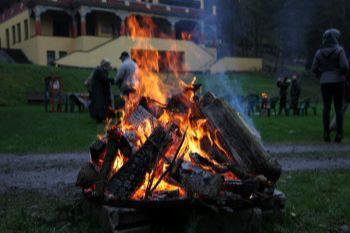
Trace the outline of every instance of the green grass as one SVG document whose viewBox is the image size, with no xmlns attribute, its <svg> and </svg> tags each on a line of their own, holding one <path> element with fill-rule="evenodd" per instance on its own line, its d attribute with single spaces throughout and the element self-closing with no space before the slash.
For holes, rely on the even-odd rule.
<svg viewBox="0 0 350 233">
<path fill-rule="evenodd" d="M 43 106 L 17 106 L 15 107 L 0 107 L 0 133 L 0 153 L 17 153 L 21 154 L 28 153 L 74 152 L 78 152 L 87 151 L 91 142 L 95 139 L 97 134 L 103 132 L 104 128 L 102 124 L 98 125 L 90 118 L 88 113 L 46 113 Z M 255 117 L 254 122 L 261 135 L 264 142 L 269 143 L 304 144 L 322 144 L 322 126 L 320 113 L 316 116 L 298 117 Z M 345 120 L 345 134 L 344 143 L 350 143 L 350 138 L 347 133 L 350 132 L 350 124 L 346 124 L 350 121 L 350 114 L 348 113 Z"/>
<path fill-rule="evenodd" d="M 90 74 L 91 71 L 85 69 L 65 68 L 59 68 L 47 66 L 30 65 L 22 64 L 14 64 L 0 63 L 0 86 L 3 89 L 0 93 L 0 105 L 12 106 L 15 105 L 22 105 L 26 103 L 26 93 L 33 91 L 44 92 L 44 78 L 53 75 L 62 77 L 63 85 L 63 92 L 87 92 L 83 83 Z M 236 73 L 227 75 L 209 75 L 203 74 L 197 75 L 198 82 L 203 84 L 203 92 L 210 90 L 220 95 L 227 93 L 238 95 L 245 95 L 253 93 L 258 94 L 262 92 L 267 92 L 272 96 L 278 95 L 278 90 L 276 86 L 276 77 L 269 75 L 258 73 Z M 318 81 L 311 76 L 300 71 L 303 86 L 302 93 L 302 97 L 311 97 L 319 94 Z M 167 74 L 159 75 L 165 80 L 171 81 L 174 76 Z M 194 76 L 191 73 L 180 76 L 188 81 Z M 111 72 L 111 78 L 115 72 Z"/>
<path fill-rule="evenodd" d="M 278 183 L 278 188 L 287 194 L 287 205 L 283 223 L 274 227 L 274 231 L 270 225 L 266 232 L 279 232 L 283 233 L 292 232 L 308 232 L 312 233 L 335 232 L 341 225 L 345 224 L 350 225 L 350 200 L 349 196 L 350 190 L 350 171 L 319 171 L 317 172 L 301 172 L 284 174 Z"/>
<path fill-rule="evenodd" d="M 0 232 L 5 233 L 23 232 L 30 233 L 95 233 L 99 232 L 97 224 L 91 220 L 84 219 L 77 211 L 71 201 L 65 200 L 59 198 L 41 194 L 36 192 L 28 191 L 17 191 L 0 195 Z"/>
<path fill-rule="evenodd" d="M 46 113 L 43 106 L 23 106 L 21 107 L 1 107 L 0 110 L 0 137 L 0 153 L 35 153 L 58 152 L 64 152 L 87 151 L 91 142 L 95 139 L 97 134 L 103 131 L 103 125 L 98 125 L 91 119 L 87 113 Z"/>
<path fill-rule="evenodd" d="M 253 120 L 256 127 L 259 131 L 262 137 L 264 142 L 271 143 L 295 143 L 306 144 L 311 143 L 315 144 L 319 143 L 323 143 L 323 137 L 322 114 L 320 107 L 318 113 L 315 117 L 313 114 L 305 117 L 287 117 L 283 116 L 271 117 L 254 117 Z M 348 136 L 350 132 L 350 113 L 348 110 L 344 120 L 344 139 L 343 143 L 350 143 L 350 137 Z"/>
<path fill-rule="evenodd" d="M 350 225 L 350 200 L 349 196 L 350 190 L 350 171 L 324 171 L 322 172 L 296 172 L 284 174 L 278 183 L 278 188 L 286 194 L 287 198 L 287 202 L 286 211 L 283 219 L 283 223 L 277 224 L 275 218 L 264 223 L 264 232 L 269 233 L 273 232 L 278 233 L 296 233 L 294 232 L 322 233 L 337 232 L 338 227 L 344 224 Z M 0 195 L 0 232 L 8 233 L 16 232 L 39 233 L 58 233 L 99 232 L 96 223 L 91 223 L 91 220 L 82 218 L 78 210 L 74 210 L 72 201 L 63 200 L 58 198 L 27 191 L 18 191 Z"/>
<path fill-rule="evenodd" d="M 12 107 L 0 107 L 0 129 L 2 133 L 0 137 L 0 153 L 34 153 L 57 152 L 87 151 L 88 146 L 102 126 L 97 127 L 95 123 L 90 119 L 87 113 L 82 114 L 74 113 L 45 113 L 42 107 L 34 106 L 24 106 L 26 101 L 25 95 L 27 91 L 44 91 L 44 77 L 51 75 L 60 75 L 63 80 L 63 91 L 68 92 L 72 91 L 85 92 L 84 81 L 89 75 L 90 71 L 79 69 L 47 67 L 34 65 L 6 64 L 0 62 L 0 85 L 1 89 L 0 96 L 0 105 L 8 105 Z M 322 128 L 320 110 L 317 116 L 297 117 L 254 117 L 253 120 L 256 127 L 260 132 L 264 141 L 268 143 L 322 143 Z M 243 95 L 254 93 L 268 92 L 272 96 L 277 95 L 276 78 L 269 75 L 258 73 L 238 73 L 225 76 L 201 74 L 197 76 L 197 81 L 203 84 L 203 92 L 212 91 L 221 96 L 228 94 Z M 317 81 L 309 75 L 304 73 L 302 77 L 303 86 L 301 99 L 319 95 L 319 86 Z M 169 83 L 175 79 L 172 75 L 164 74 L 160 76 Z M 345 120 L 345 133 L 350 132 L 349 113 Z M 182 75 L 187 81 L 193 78 L 192 74 Z M 345 143 L 349 142 L 349 138 L 345 138 Z"/>
<path fill-rule="evenodd" d="M 26 103 L 26 93 L 32 91 L 44 92 L 45 85 L 44 84 L 44 78 L 48 76 L 55 75 L 62 77 L 63 87 L 63 92 L 85 92 L 84 80 L 89 76 L 90 70 L 66 68 L 59 68 L 46 66 L 0 63 L 0 85 L 1 89 L 0 96 L 0 105 L 20 105 Z"/>
<path fill-rule="evenodd" d="M 240 95 L 245 96 L 249 94 L 259 94 L 262 92 L 267 92 L 271 96 L 279 96 L 279 90 L 276 86 L 277 78 L 273 76 L 265 74 L 259 73 L 233 73 L 235 74 L 223 75 L 201 75 L 197 76 L 198 83 L 203 83 L 203 94 L 207 91 L 211 91 L 220 96 L 229 94 L 234 95 Z M 320 95 L 320 90 L 318 81 L 311 75 L 307 73 L 300 73 L 301 85 L 301 99 L 313 97 Z"/>
<path fill-rule="evenodd" d="M 277 159 L 280 158 L 286 158 L 290 157 L 295 158 L 301 158 L 316 159 L 333 158 L 346 157 L 350 157 L 350 151 L 334 151 L 328 152 L 322 151 L 324 152 L 307 152 L 297 153 L 293 152 L 287 153 L 271 153 L 271 156 Z"/>
</svg>

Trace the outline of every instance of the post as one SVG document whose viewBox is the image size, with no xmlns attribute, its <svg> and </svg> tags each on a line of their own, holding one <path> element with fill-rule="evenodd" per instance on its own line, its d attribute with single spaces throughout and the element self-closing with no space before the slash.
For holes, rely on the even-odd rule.
<svg viewBox="0 0 350 233">
<path fill-rule="evenodd" d="M 74 37 L 74 38 L 78 36 L 78 31 L 77 22 L 74 15 L 72 15 L 72 37 Z"/>
<path fill-rule="evenodd" d="M 128 15 L 126 12 L 120 11 L 115 12 L 115 15 L 118 16 L 121 20 L 120 33 L 119 31 L 120 36 L 127 36 L 126 24 L 126 20 Z"/>
<path fill-rule="evenodd" d="M 172 18 L 168 18 L 169 23 L 170 21 L 171 27 L 171 38 L 176 39 L 176 23 L 179 21 L 175 18 L 171 17 Z"/>
<path fill-rule="evenodd" d="M 91 12 L 91 9 L 87 7 L 82 7 L 79 9 L 80 19 L 81 19 L 80 24 L 80 32 L 81 36 L 85 36 L 87 34 L 86 25 L 86 15 Z"/>
<path fill-rule="evenodd" d="M 41 15 L 44 11 L 43 8 L 37 6 L 37 7 L 34 8 L 35 20 L 35 35 L 38 36 L 42 35 L 42 30 L 41 19 Z"/>
</svg>

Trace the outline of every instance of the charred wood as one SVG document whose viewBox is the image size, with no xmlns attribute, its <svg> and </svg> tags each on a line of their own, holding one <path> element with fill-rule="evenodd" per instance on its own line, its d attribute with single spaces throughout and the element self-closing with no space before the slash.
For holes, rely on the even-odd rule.
<svg viewBox="0 0 350 233">
<path fill-rule="evenodd" d="M 162 128 L 158 126 L 154 131 L 150 137 L 136 154 L 132 158 L 127 161 L 125 165 L 121 167 L 119 171 L 111 178 L 108 184 L 107 188 L 117 199 L 124 200 L 130 199 L 130 198 L 143 182 L 146 176 L 146 172 L 152 170 L 159 156 L 164 153 L 166 149 L 169 145 L 171 141 L 169 133 Z"/>
<path fill-rule="evenodd" d="M 100 158 L 105 151 L 107 144 L 102 140 L 98 140 L 93 143 L 92 143 L 90 147 L 90 151 L 91 161 L 92 161 L 96 164 L 98 164 Z"/>
<path fill-rule="evenodd" d="M 87 188 L 91 188 L 96 184 L 99 179 L 99 175 L 97 170 L 95 166 L 90 162 L 86 162 L 81 168 L 78 174 L 76 182 L 76 186 L 87 189 Z"/>
</svg>

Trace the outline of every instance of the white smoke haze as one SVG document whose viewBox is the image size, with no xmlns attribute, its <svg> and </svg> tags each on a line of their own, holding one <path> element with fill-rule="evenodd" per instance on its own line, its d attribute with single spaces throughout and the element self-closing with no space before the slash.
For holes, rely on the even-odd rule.
<svg viewBox="0 0 350 233">
<path fill-rule="evenodd" d="M 213 93 L 218 97 L 223 99 L 233 107 L 240 115 L 254 136 L 259 140 L 262 140 L 259 131 L 257 130 L 251 117 L 248 117 L 246 104 L 244 100 L 246 95 L 249 94 L 243 91 L 242 86 L 239 80 L 231 77 L 224 73 L 214 75 L 206 76 L 203 80 L 203 91 L 205 92 L 209 91 Z"/>
</svg>

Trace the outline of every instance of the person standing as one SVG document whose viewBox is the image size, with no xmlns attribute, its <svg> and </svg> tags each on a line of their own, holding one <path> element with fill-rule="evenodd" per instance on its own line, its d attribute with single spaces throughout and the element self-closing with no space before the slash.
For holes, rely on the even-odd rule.
<svg viewBox="0 0 350 233">
<path fill-rule="evenodd" d="M 350 104 L 350 70 L 349 70 L 346 76 L 345 87 L 345 92 L 343 108 L 342 110 L 343 116 L 344 117 L 347 110 Z M 336 131 L 337 127 L 336 118 L 336 116 L 334 116 L 331 122 L 330 129 L 332 131 Z M 348 64 L 350 68 L 350 59 L 348 59 Z"/>
<path fill-rule="evenodd" d="M 139 95 L 138 97 L 137 92 L 139 89 L 140 81 L 138 80 L 136 76 L 137 68 L 138 68 L 136 63 L 131 59 L 129 53 L 124 51 L 120 56 L 120 60 L 123 62 L 119 68 L 115 77 L 115 82 L 119 87 L 121 94 L 121 98 L 122 98 L 124 102 L 120 107 L 124 107 L 125 113 L 129 113 L 134 105 L 139 101 Z"/>
<path fill-rule="evenodd" d="M 110 90 L 111 84 L 113 81 L 113 79 L 109 79 L 109 72 L 111 69 L 111 62 L 107 59 L 103 59 L 98 67 L 94 71 L 91 80 L 91 96 L 90 113 L 91 117 L 95 119 L 99 123 L 106 119 L 108 115 L 109 109 L 111 105 Z"/>
<path fill-rule="evenodd" d="M 342 112 L 344 99 L 345 85 L 345 76 L 349 70 L 349 66 L 347 60 L 344 49 L 339 44 L 339 38 L 341 34 L 338 29 L 329 29 L 324 32 L 322 47 L 316 52 L 312 66 L 312 70 L 320 80 L 323 105 L 323 117 L 324 137 L 324 141 L 330 142 L 330 115 L 332 103 L 334 100 L 334 105 L 336 116 L 337 129 L 336 132 L 335 142 L 341 142 L 343 135 L 343 114 Z"/>
<path fill-rule="evenodd" d="M 293 110 L 293 115 L 299 115 L 299 99 L 301 90 L 300 85 L 298 78 L 296 74 L 295 73 L 292 77 L 291 88 L 290 93 L 291 101 L 290 105 L 292 110 Z"/>
<path fill-rule="evenodd" d="M 280 88 L 280 100 L 279 115 L 281 115 L 283 110 L 285 111 L 285 115 L 288 116 L 287 101 L 287 96 L 288 90 L 290 83 L 287 77 L 285 77 L 281 80 L 280 78 L 277 82 L 277 87 Z"/>
</svg>

